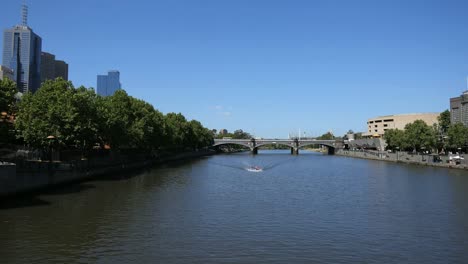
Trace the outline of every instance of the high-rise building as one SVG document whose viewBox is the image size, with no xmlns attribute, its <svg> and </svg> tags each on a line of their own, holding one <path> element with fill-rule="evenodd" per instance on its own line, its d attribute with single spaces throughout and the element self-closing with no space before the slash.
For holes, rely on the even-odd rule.
<svg viewBox="0 0 468 264">
<path fill-rule="evenodd" d="M 11 80 L 14 80 L 14 77 L 13 70 L 9 69 L 8 67 L 2 66 L 0 64 L 0 80 L 4 80 L 2 79 L 7 78 Z"/>
<path fill-rule="evenodd" d="M 3 43 L 3 54 L 2 65 L 12 69 L 14 74 L 14 80 L 17 84 L 18 90 L 23 93 L 29 91 L 34 92 L 40 87 L 40 72 L 41 58 L 42 40 L 39 36 L 35 34 L 31 28 L 27 26 L 27 16 L 28 10 L 26 5 L 23 5 L 22 11 L 23 17 L 21 25 L 17 25 L 12 28 L 4 30 Z"/>
<path fill-rule="evenodd" d="M 55 78 L 61 77 L 62 78 L 65 80 L 68 80 L 68 64 L 64 61 L 60 60 L 56 60 L 55 63 Z"/>
<path fill-rule="evenodd" d="M 461 123 L 465 126 L 468 126 L 468 91 L 464 91 L 462 95 L 458 97 L 450 98 L 450 107 L 451 123 L 453 124 L 457 123 Z"/>
<path fill-rule="evenodd" d="M 114 71 L 109 71 L 107 75 L 98 75 L 97 78 L 97 93 L 102 96 L 110 96 L 114 94 L 117 90 L 121 89 L 120 76 L 120 75 L 119 71 L 112 70 Z"/>
<path fill-rule="evenodd" d="M 51 54 L 46 52 L 42 52 L 41 55 L 41 83 L 47 80 L 51 79 L 55 79 L 59 77 L 63 78 L 64 80 L 68 80 L 68 64 L 63 61 L 56 60 L 54 54 Z"/>
</svg>

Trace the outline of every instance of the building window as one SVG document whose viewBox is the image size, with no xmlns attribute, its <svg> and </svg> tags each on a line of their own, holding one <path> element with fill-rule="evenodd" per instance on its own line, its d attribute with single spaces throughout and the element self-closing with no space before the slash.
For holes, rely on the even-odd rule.
<svg viewBox="0 0 468 264">
<path fill-rule="evenodd" d="M 375 123 L 381 123 L 383 121 L 381 120 L 376 120 Z"/>
<path fill-rule="evenodd" d="M 377 132 L 379 130 L 376 129 L 373 131 Z"/>
<path fill-rule="evenodd" d="M 388 119 L 384 120 L 384 122 L 393 122 L 395 120 L 393 119 Z"/>
<path fill-rule="evenodd" d="M 374 125 L 374 127 L 377 127 L 377 125 Z"/>
<path fill-rule="evenodd" d="M 371 124 L 372 124 L 375 122 L 373 121 L 368 122 Z"/>
<path fill-rule="evenodd" d="M 384 127 L 388 127 L 388 124 L 384 124 Z"/>
</svg>

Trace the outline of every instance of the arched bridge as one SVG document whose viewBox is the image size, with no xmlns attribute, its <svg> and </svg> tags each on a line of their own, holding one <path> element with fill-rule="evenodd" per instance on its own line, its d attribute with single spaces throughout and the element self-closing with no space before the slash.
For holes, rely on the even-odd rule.
<svg viewBox="0 0 468 264">
<path fill-rule="evenodd" d="M 241 145 L 246 147 L 250 149 L 254 155 L 258 153 L 258 148 L 265 145 L 283 145 L 289 147 L 291 150 L 291 154 L 295 155 L 299 154 L 299 149 L 306 146 L 313 145 L 320 145 L 328 147 L 328 154 L 334 154 L 335 149 L 339 143 L 335 140 L 327 140 L 305 139 L 255 139 L 215 139 L 213 146 L 217 146 L 229 144 Z"/>
</svg>

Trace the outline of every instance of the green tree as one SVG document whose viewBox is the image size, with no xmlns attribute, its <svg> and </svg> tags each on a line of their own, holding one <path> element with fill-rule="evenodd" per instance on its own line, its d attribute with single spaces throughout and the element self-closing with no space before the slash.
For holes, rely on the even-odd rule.
<svg viewBox="0 0 468 264">
<path fill-rule="evenodd" d="M 14 107 L 16 102 L 15 96 L 18 92 L 16 86 L 15 82 L 14 82 L 7 78 L 3 78 L 3 80 L 0 80 L 0 112 L 6 112 L 11 115 L 14 111 Z"/>
<path fill-rule="evenodd" d="M 405 140 L 406 139 L 405 135 L 405 131 L 397 129 L 387 129 L 389 130 L 385 131 L 384 138 L 386 142 L 388 148 L 392 149 L 393 150 L 399 149 L 404 150 L 407 146 Z"/>
<path fill-rule="evenodd" d="M 319 140 L 331 140 L 335 139 L 334 135 L 330 132 L 328 132 L 316 138 Z"/>
<path fill-rule="evenodd" d="M 464 147 L 465 145 L 468 141 L 468 129 L 464 125 L 460 123 L 456 123 L 456 124 L 450 126 L 448 130 L 448 143 L 450 148 L 455 149 Z"/>
<path fill-rule="evenodd" d="M 47 136 L 54 136 L 54 145 L 66 148 L 72 148 L 85 150 L 91 148 L 95 142 L 98 129 L 94 100 L 97 100 L 94 91 L 90 91 L 82 87 L 76 90 L 73 86 L 71 82 L 58 78 L 59 79 L 46 81 L 35 94 L 28 93 L 24 95 L 20 104 L 15 125 L 19 137 L 24 139 L 26 143 L 32 146 L 40 148 L 45 148 L 51 143 Z"/>
<path fill-rule="evenodd" d="M 409 148 L 411 148 L 415 151 L 419 151 L 424 148 L 424 149 L 429 150 L 435 147 L 436 141 L 436 136 L 433 129 L 429 126 L 422 120 L 417 120 L 412 123 L 405 125 L 405 142 Z"/>
<path fill-rule="evenodd" d="M 186 118 L 180 113 L 168 113 L 165 117 L 165 121 L 167 132 L 166 134 L 167 138 L 167 147 L 174 149 L 181 149 L 185 148 L 184 143 L 188 143 L 188 138 L 187 134 L 190 133 L 187 123 Z"/>
<path fill-rule="evenodd" d="M 451 124 L 450 111 L 448 110 L 443 111 L 438 117 L 438 126 L 442 135 L 446 135 Z"/>
<path fill-rule="evenodd" d="M 129 147 L 131 139 L 130 128 L 133 116 L 132 115 L 132 100 L 124 90 L 117 90 L 112 96 L 102 97 L 98 106 L 98 110 L 103 121 L 104 121 L 101 126 L 102 133 L 101 135 L 104 142 L 110 145 L 112 149 L 116 150 L 124 146 Z"/>
<path fill-rule="evenodd" d="M 4 80 L 0 80 L 0 143 L 10 143 L 14 142 L 13 125 L 10 120 L 12 114 L 16 113 L 16 101 L 15 94 L 17 93 L 16 84 L 12 81 L 7 78 L 2 79 Z"/>
</svg>

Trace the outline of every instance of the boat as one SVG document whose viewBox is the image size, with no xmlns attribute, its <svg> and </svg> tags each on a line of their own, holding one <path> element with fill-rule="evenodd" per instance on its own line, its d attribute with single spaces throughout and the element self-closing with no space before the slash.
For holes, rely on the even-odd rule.
<svg viewBox="0 0 468 264">
<path fill-rule="evenodd" d="M 260 172 L 264 170 L 260 167 L 256 166 L 252 166 L 248 168 L 247 167 L 247 171 L 254 172 Z"/>
</svg>

